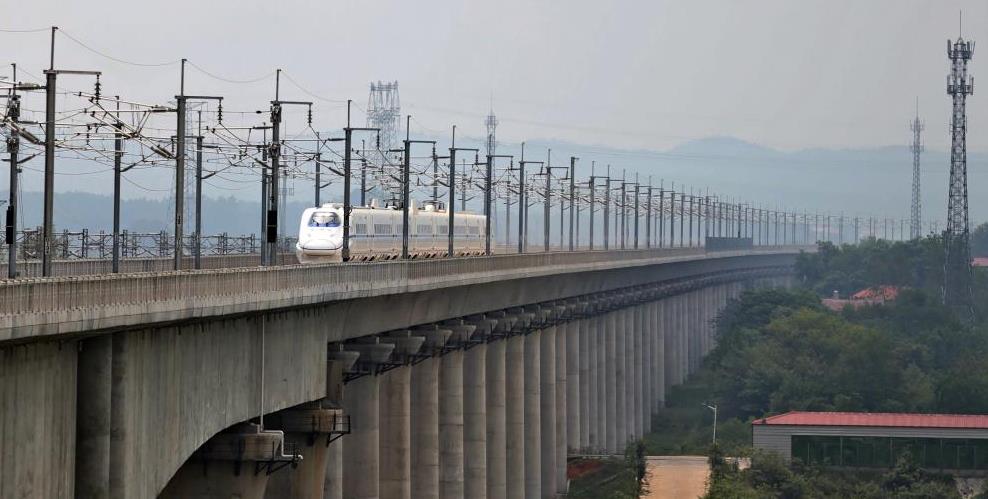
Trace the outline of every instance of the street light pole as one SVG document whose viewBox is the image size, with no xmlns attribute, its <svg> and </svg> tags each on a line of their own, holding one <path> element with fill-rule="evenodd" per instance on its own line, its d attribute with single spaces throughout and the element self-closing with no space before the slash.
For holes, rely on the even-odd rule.
<svg viewBox="0 0 988 499">
<path fill-rule="evenodd" d="M 716 444 L 717 417 L 718 409 L 716 404 L 712 405 L 704 403 L 703 405 L 707 408 L 713 411 L 713 431 L 712 444 Z"/>
</svg>

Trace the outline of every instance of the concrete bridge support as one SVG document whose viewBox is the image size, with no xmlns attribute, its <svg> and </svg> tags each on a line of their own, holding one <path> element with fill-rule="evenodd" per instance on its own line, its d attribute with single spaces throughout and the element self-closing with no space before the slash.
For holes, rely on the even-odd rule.
<svg viewBox="0 0 988 499">
<path fill-rule="evenodd" d="M 569 367 L 568 362 L 569 350 L 568 345 L 570 338 L 577 336 L 570 334 L 571 323 L 563 322 L 556 326 L 555 365 L 555 408 L 556 414 L 555 423 L 554 470 L 553 488 L 557 494 L 566 492 L 566 460 L 570 437 L 569 433 L 570 415 L 568 400 L 569 394 Z M 568 320 L 569 312 L 573 307 L 572 305 L 556 307 L 560 320 Z"/>
<path fill-rule="evenodd" d="M 349 430 L 342 409 L 326 399 L 280 411 L 264 418 L 267 428 L 282 431 L 285 436 L 285 441 L 299 453 L 301 460 L 294 464 L 294 468 L 272 474 L 266 489 L 265 498 L 270 499 L 288 498 L 293 499 L 323 499 L 327 471 L 330 467 L 328 460 L 332 444 L 339 448 L 339 443 L 334 441 L 340 438 Z"/>
<path fill-rule="evenodd" d="M 343 496 L 347 498 L 360 499 L 374 499 L 380 496 L 379 481 L 380 477 L 379 458 L 380 443 L 379 438 L 379 409 L 380 377 L 371 375 L 357 379 L 349 384 L 344 399 L 344 409 L 351 417 L 351 433 L 343 440 Z"/>
<path fill-rule="evenodd" d="M 487 457 L 487 389 L 486 376 L 488 344 L 479 344 L 464 352 L 463 375 L 464 461 L 464 497 L 483 499 L 487 497 L 488 466 Z"/>
<path fill-rule="evenodd" d="M 164 499 L 183 499 L 193 497 L 237 497 L 245 499 L 264 499 L 269 476 L 293 461 L 293 457 L 285 455 L 283 445 L 284 439 L 283 432 L 262 430 L 259 425 L 245 423 L 234 427 L 215 436 L 178 470 L 158 497 Z"/>
<path fill-rule="evenodd" d="M 507 498 L 525 497 L 526 490 L 526 471 L 529 458 L 526 451 L 526 390 L 526 367 L 528 355 L 526 351 L 529 346 L 526 336 L 516 335 L 505 340 L 506 352 L 505 384 L 506 442 L 506 494 Z M 539 463 L 532 463 L 537 467 Z"/>
<path fill-rule="evenodd" d="M 493 341 L 487 345 L 485 364 L 486 402 L 486 428 L 487 482 L 486 495 L 488 499 L 506 499 L 506 469 L 507 463 L 506 418 L 505 368 L 506 341 Z M 505 330 L 499 321 L 498 327 L 498 334 L 502 334 Z"/>
<path fill-rule="evenodd" d="M 541 409 L 541 342 L 542 331 L 535 331 L 524 337 L 524 420 L 522 429 L 524 437 L 524 497 L 531 498 L 542 497 L 542 462 L 541 449 L 543 444 L 541 433 L 542 428 Z"/>
</svg>

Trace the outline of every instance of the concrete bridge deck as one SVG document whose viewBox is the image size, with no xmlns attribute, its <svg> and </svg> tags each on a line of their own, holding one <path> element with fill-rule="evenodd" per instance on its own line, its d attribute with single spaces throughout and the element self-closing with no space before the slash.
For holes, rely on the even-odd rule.
<svg viewBox="0 0 988 499">
<path fill-rule="evenodd" d="M 619 452 L 624 441 L 646 432 L 651 411 L 660 406 L 665 389 L 684 380 L 714 343 L 711 320 L 731 296 L 752 285 L 785 285 L 799 247 L 724 252 L 682 249 L 530 254 L 436 260 L 143 273 L 0 281 L 0 497 L 185 497 L 194 492 L 247 497 L 549 497 L 562 487 L 557 476 L 568 448 Z"/>
</svg>

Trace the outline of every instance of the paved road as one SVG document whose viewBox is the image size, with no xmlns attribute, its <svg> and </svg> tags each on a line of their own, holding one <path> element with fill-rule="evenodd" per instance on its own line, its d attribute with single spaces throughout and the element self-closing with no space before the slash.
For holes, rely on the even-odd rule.
<svg viewBox="0 0 988 499">
<path fill-rule="evenodd" d="M 647 460 L 648 486 L 650 493 L 642 497 L 646 499 L 697 499 L 704 495 L 709 475 L 709 468 L 706 456 L 649 456 Z"/>
</svg>

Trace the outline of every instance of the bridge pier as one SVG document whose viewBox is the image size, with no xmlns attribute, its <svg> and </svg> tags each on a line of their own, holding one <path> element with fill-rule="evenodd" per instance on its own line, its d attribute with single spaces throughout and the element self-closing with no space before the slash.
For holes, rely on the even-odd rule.
<svg viewBox="0 0 988 499">
<path fill-rule="evenodd" d="M 464 498 L 464 376 L 463 364 L 464 352 L 458 349 L 445 353 L 440 359 L 439 386 L 439 455 L 440 477 L 440 498 Z M 458 348 L 468 340 L 473 330 L 472 326 L 449 326 L 453 331 L 450 341 L 452 348 Z"/>
<path fill-rule="evenodd" d="M 524 441 L 524 482 L 525 486 L 524 497 L 541 497 L 542 492 L 541 485 L 542 471 L 541 448 L 542 444 L 541 431 L 542 418 L 540 409 L 541 399 L 541 348 L 540 343 L 542 332 L 537 330 L 528 334 L 524 338 L 524 418 L 523 427 Z"/>
<path fill-rule="evenodd" d="M 440 493 L 439 406 L 439 383 L 440 357 L 430 357 L 413 366 L 411 377 L 411 418 L 412 434 L 411 489 L 415 491 L 417 497 L 428 498 L 438 498 Z M 452 333 L 452 330 L 432 328 L 420 331 L 426 338 L 424 349 L 431 354 L 441 352 Z"/>
<path fill-rule="evenodd" d="M 236 497 L 246 499 L 264 499 L 270 475 L 277 472 L 288 473 L 281 468 L 297 463 L 297 456 L 284 454 L 284 436 L 281 431 L 263 430 L 259 425 L 244 423 L 235 426 L 213 437 L 197 451 L 174 475 L 159 495 L 159 499 L 184 499 L 192 497 Z"/>
<path fill-rule="evenodd" d="M 557 307 L 560 322 L 556 327 L 555 363 L 556 385 L 555 409 L 556 413 L 555 428 L 556 432 L 554 454 L 555 467 L 553 471 L 554 475 L 554 488 L 556 493 L 564 493 L 566 489 L 566 468 L 568 445 L 571 438 L 569 434 L 570 416 L 568 400 L 569 400 L 569 366 L 568 362 L 569 350 L 568 346 L 571 338 L 577 335 L 571 335 L 571 323 L 561 321 L 567 321 L 574 306 L 570 303 Z"/>
<path fill-rule="evenodd" d="M 483 499 L 487 497 L 487 414 L 486 410 L 487 394 L 487 358 L 489 351 L 487 340 L 487 326 L 480 327 L 472 325 L 476 330 L 471 341 L 480 342 L 463 352 L 463 464 L 464 482 L 463 487 L 464 497 Z"/>
<path fill-rule="evenodd" d="M 517 318 L 502 312 L 492 316 L 498 319 L 493 333 L 499 338 L 506 338 L 502 340 L 495 339 L 487 345 L 485 382 L 486 386 L 486 399 L 485 403 L 486 413 L 487 495 L 488 499 L 507 499 L 506 422 L 506 351 L 507 337 Z"/>
<path fill-rule="evenodd" d="M 267 486 L 265 496 L 269 499 L 322 499 L 324 495 L 324 486 L 329 465 L 328 461 L 331 445 L 339 446 L 339 442 L 334 442 L 348 431 L 347 419 L 343 416 L 341 409 L 328 400 L 325 399 L 281 411 L 265 417 L 265 423 L 269 429 L 283 431 L 286 444 L 290 443 L 300 453 L 301 459 L 294 468 L 273 474 Z"/>
<path fill-rule="evenodd" d="M 528 356 L 526 352 L 529 347 L 526 335 L 516 334 L 505 340 L 506 353 L 505 386 L 506 456 L 510 456 L 506 461 L 506 496 L 510 498 L 525 497 L 526 487 L 526 471 L 528 460 L 526 442 L 526 390 L 529 386 L 526 382 L 526 361 Z M 524 328 L 528 322 L 529 316 L 524 316 L 519 320 Z"/>
<path fill-rule="evenodd" d="M 556 326 L 549 326 L 539 332 L 541 353 L 540 364 L 540 413 L 538 423 L 541 427 L 540 431 L 541 439 L 541 497 L 548 498 L 554 497 L 556 485 L 556 423 L 558 416 L 556 409 L 556 330 Z"/>
</svg>

